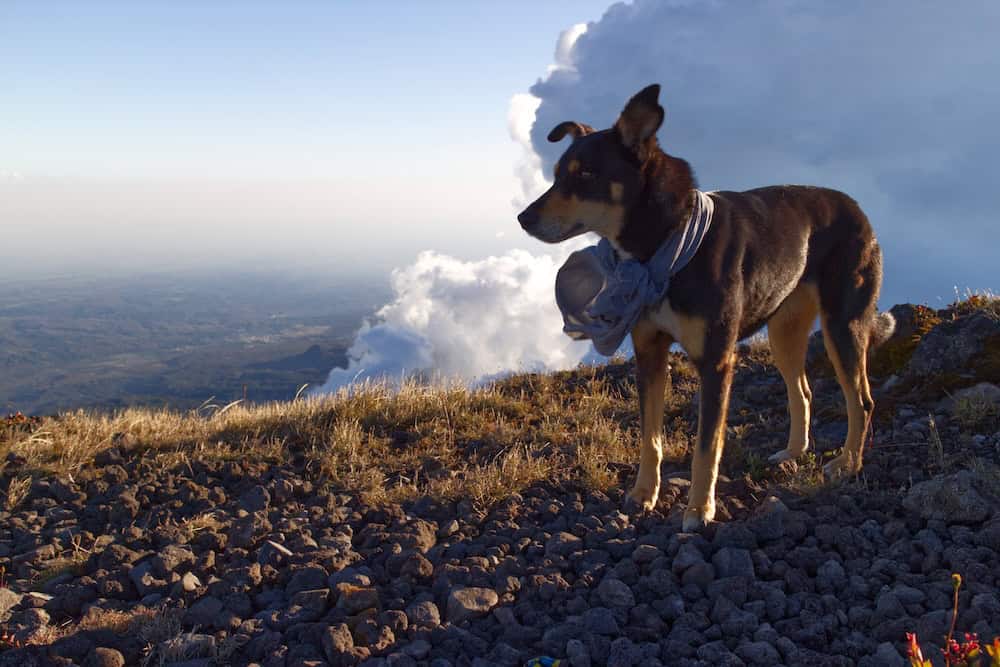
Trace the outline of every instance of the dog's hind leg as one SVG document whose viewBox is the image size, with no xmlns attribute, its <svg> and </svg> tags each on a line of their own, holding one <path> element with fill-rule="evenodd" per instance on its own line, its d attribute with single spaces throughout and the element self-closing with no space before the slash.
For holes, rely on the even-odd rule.
<svg viewBox="0 0 1000 667">
<path fill-rule="evenodd" d="M 864 440 L 870 424 L 874 408 L 867 372 L 867 355 L 873 332 L 877 333 L 876 305 L 881 279 L 881 253 L 876 243 L 872 242 L 861 248 L 853 267 L 841 267 L 839 274 L 830 274 L 826 285 L 821 287 L 821 321 L 825 346 L 845 398 L 848 417 L 848 434 L 841 454 L 826 465 L 823 470 L 829 478 L 856 474 L 861 470 Z"/>
<path fill-rule="evenodd" d="M 824 342 L 846 401 L 848 417 L 848 433 L 841 454 L 824 466 L 824 472 L 830 479 L 858 473 L 862 466 L 862 450 L 874 407 L 870 392 L 866 369 L 867 331 L 859 332 L 857 324 L 833 321 L 823 316 Z"/>
<path fill-rule="evenodd" d="M 769 457 L 770 462 L 775 463 L 796 458 L 804 454 L 808 447 L 811 393 L 805 371 L 805 360 L 810 332 L 819 309 L 818 292 L 815 285 L 803 282 L 788 296 L 768 322 L 768 336 L 774 361 L 786 384 L 790 425 L 788 442 L 785 449 Z"/>
<path fill-rule="evenodd" d="M 697 530 L 705 526 L 714 518 L 716 510 L 715 491 L 719 463 L 724 444 L 726 418 L 734 367 L 735 337 L 725 345 L 717 348 L 717 353 L 702 358 L 699 364 L 701 378 L 698 433 L 692 461 L 692 482 L 689 494 L 688 506 L 684 514 L 682 527 L 685 532 Z"/>
<path fill-rule="evenodd" d="M 641 321 L 632 332 L 632 337 L 636 360 L 641 423 L 640 460 L 638 476 L 632 491 L 628 495 L 628 500 L 644 510 L 651 510 L 656 504 L 660 488 L 660 465 L 662 457 L 662 441 L 664 398 L 668 369 L 668 353 L 673 340 L 670 335 L 658 330 L 649 321 Z"/>
</svg>

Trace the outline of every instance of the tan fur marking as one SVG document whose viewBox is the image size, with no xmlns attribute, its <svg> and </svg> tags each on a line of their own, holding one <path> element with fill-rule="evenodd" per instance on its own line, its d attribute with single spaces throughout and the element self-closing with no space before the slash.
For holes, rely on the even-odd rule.
<svg viewBox="0 0 1000 667">
<path fill-rule="evenodd" d="M 587 231 L 595 232 L 608 238 L 616 238 L 624 224 L 624 208 L 619 204 L 613 204 L 606 202 L 582 199 L 574 195 L 568 197 L 555 190 L 546 200 L 540 214 L 542 226 L 553 226 L 560 230 L 565 230 L 581 222 Z"/>
<path fill-rule="evenodd" d="M 717 481 L 719 464 L 724 447 L 725 431 L 733 369 L 732 357 L 728 356 L 726 363 L 721 364 L 720 371 L 723 375 L 721 397 L 718 418 L 714 423 L 707 424 L 703 413 L 704 403 L 699 406 L 699 425 L 692 463 L 692 473 L 688 504 L 684 517 L 685 523 L 704 524 L 712 520 L 715 515 L 715 490 Z M 701 446 L 703 428 L 710 428 L 711 446 L 707 449 Z"/>
<path fill-rule="evenodd" d="M 635 485 L 628 496 L 642 508 L 648 510 L 655 507 L 660 488 L 660 465 L 662 458 L 662 439 L 664 396 L 667 374 L 667 355 L 672 341 L 669 337 L 658 330 L 653 323 L 646 320 L 638 323 L 632 333 L 636 357 L 641 405 L 640 465 Z"/>
<path fill-rule="evenodd" d="M 683 348 L 690 358 L 697 361 L 703 356 L 705 341 L 707 333 L 707 322 L 702 318 L 695 316 L 688 316 L 673 311 L 668 300 L 664 301 L 656 310 L 652 311 L 650 317 L 657 325 L 670 334 Z"/>
<path fill-rule="evenodd" d="M 787 446 L 782 458 L 796 458 L 804 453 L 808 447 L 811 393 L 805 371 L 805 359 L 810 331 L 819 309 L 818 291 L 813 284 L 801 284 L 792 291 L 768 322 L 768 335 L 774 361 L 785 382 L 788 396 L 788 410 L 791 424 Z"/>
<path fill-rule="evenodd" d="M 579 169 L 580 165 L 579 161 L 575 160 L 571 160 L 567 167 L 567 171 L 571 174 L 575 174 Z"/>
<path fill-rule="evenodd" d="M 624 194 L 624 184 L 617 182 L 612 182 L 610 186 L 610 195 L 613 202 L 618 203 L 622 201 Z"/>
</svg>

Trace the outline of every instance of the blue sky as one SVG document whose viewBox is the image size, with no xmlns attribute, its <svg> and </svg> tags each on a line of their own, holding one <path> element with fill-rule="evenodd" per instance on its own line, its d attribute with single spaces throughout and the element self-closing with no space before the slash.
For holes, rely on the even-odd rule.
<svg viewBox="0 0 1000 667">
<path fill-rule="evenodd" d="M 410 258 L 425 246 L 467 255 L 512 222 L 514 145 L 506 132 L 508 100 L 541 76 L 552 59 L 558 32 L 576 22 L 599 18 L 605 2 L 486 3 L 184 2 L 180 3 L 0 2 L 0 163 L 9 198 L 1 223 L 20 241 L 48 240 L 52 263 L 72 264 L 107 258 L 99 247 L 116 247 L 115 262 L 143 264 L 265 257 L 279 245 L 280 261 L 341 259 L 335 248 L 301 247 L 310 238 L 328 246 L 357 245 L 373 264 L 385 268 Z M 195 236 L 209 241 L 206 255 L 182 249 L 171 239 Z M 172 257 L 162 259 L 156 248 L 176 247 Z"/>
</svg>

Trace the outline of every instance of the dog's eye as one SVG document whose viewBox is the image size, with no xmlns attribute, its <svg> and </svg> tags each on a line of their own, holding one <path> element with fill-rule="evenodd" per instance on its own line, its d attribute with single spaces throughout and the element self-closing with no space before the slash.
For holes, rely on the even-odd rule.
<svg viewBox="0 0 1000 667">
<path fill-rule="evenodd" d="M 584 180 L 592 180 L 596 178 L 596 174 L 593 172 L 584 170 L 579 172 L 579 177 Z"/>
</svg>

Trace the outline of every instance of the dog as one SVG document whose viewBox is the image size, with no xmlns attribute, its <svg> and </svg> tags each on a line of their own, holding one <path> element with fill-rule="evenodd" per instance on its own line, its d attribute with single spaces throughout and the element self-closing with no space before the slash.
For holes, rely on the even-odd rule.
<svg viewBox="0 0 1000 667">
<path fill-rule="evenodd" d="M 896 325 L 891 315 L 876 310 L 882 279 L 882 254 L 866 215 L 851 197 L 835 190 L 812 186 L 778 185 L 741 192 L 717 191 L 707 193 L 715 204 L 712 225 L 691 261 L 672 277 L 661 303 L 646 308 L 631 333 L 635 354 L 641 426 L 639 472 L 627 500 L 643 510 L 653 509 L 659 496 L 664 400 L 669 348 L 677 341 L 695 365 L 701 384 L 697 440 L 693 454 L 691 484 L 682 530 L 700 530 L 715 518 L 715 485 L 722 451 L 737 342 L 767 326 L 774 361 L 786 385 L 791 426 L 786 448 L 769 458 L 773 462 L 798 458 L 808 449 L 811 393 L 804 368 L 809 335 L 819 315 L 825 347 L 846 401 L 849 425 L 842 452 L 823 468 L 829 478 L 853 475 L 861 470 L 864 439 L 872 419 L 873 405 L 866 368 L 868 350 L 888 339 Z M 570 136 L 573 141 L 555 165 L 553 186 L 516 217 L 526 233 L 547 243 L 557 243 L 590 231 L 608 240 L 620 257 L 647 262 L 666 239 L 686 224 L 698 193 L 689 163 L 662 151 L 656 136 L 666 114 L 659 101 L 660 86 L 647 86 L 628 101 L 613 127 L 598 131 L 576 120 L 559 123 L 547 137 L 551 143 Z"/>
</svg>

